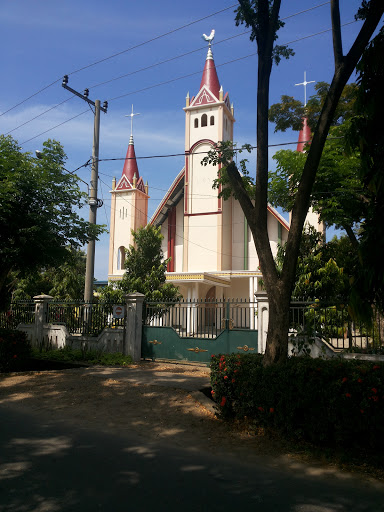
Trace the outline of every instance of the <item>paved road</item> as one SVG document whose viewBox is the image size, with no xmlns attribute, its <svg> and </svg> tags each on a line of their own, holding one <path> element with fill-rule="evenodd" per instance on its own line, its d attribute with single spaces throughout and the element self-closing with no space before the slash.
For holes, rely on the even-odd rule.
<svg viewBox="0 0 384 512">
<path fill-rule="evenodd" d="M 356 478 L 342 474 L 323 476 L 314 468 L 300 464 L 286 464 L 276 460 L 264 459 L 250 465 L 232 458 L 223 458 L 195 451 L 190 445 L 180 450 L 163 443 L 150 444 L 133 435 L 122 438 L 77 427 L 70 429 L 63 423 L 48 419 L 42 419 L 21 406 L 2 406 L 0 408 L 0 512 L 69 512 L 172 511 L 185 512 L 191 511 L 324 512 L 369 512 L 384 511 L 384 484 L 360 482 Z"/>
</svg>

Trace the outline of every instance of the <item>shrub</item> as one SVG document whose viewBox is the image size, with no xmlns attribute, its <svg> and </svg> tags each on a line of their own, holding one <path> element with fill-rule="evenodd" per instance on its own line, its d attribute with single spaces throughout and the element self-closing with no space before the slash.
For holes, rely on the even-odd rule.
<svg viewBox="0 0 384 512">
<path fill-rule="evenodd" d="M 9 329 L 0 328 L 0 372 L 16 371 L 22 367 L 26 360 L 30 359 L 31 353 L 31 346 L 25 333 L 21 331 Z"/>
<path fill-rule="evenodd" d="M 239 354 L 213 356 L 211 366 L 211 379 L 213 396 L 223 416 L 241 419 L 245 416 L 261 425 L 277 429 L 287 436 L 306 439 L 317 444 L 353 446 L 375 449 L 384 447 L 384 364 L 336 359 L 328 360 L 299 357 L 289 359 L 286 363 L 263 368 L 261 355 L 240 355 Z"/>
</svg>

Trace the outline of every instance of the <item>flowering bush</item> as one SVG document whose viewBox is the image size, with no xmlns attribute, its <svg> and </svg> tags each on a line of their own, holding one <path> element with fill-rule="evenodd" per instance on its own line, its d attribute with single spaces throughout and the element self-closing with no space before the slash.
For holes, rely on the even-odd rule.
<svg viewBox="0 0 384 512">
<path fill-rule="evenodd" d="M 9 371 L 16 371 L 21 368 L 26 359 L 29 359 L 31 355 L 31 347 L 25 333 L 20 331 L 0 328 L 0 372 Z"/>
<path fill-rule="evenodd" d="M 211 364 L 211 381 L 213 396 L 223 417 L 242 418 L 246 417 L 257 422 L 257 424 L 276 428 L 287 436 L 303 438 L 319 444 L 333 445 L 338 444 L 374 448 L 384 447 L 384 364 L 337 359 L 328 360 L 305 358 L 291 358 L 286 363 L 263 368 L 261 355 L 248 355 L 232 354 L 213 356 Z"/>
</svg>

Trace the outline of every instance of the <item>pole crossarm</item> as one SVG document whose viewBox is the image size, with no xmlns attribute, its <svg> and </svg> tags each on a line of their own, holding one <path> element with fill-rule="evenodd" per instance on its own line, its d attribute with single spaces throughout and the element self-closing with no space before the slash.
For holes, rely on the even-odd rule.
<svg viewBox="0 0 384 512">
<path fill-rule="evenodd" d="M 75 90 L 69 86 L 68 85 L 68 75 L 65 75 L 62 82 L 62 87 L 66 89 L 72 93 L 73 94 L 79 97 L 85 101 L 89 104 L 93 105 L 95 108 L 95 102 L 89 99 L 88 97 L 88 93 L 89 93 L 88 89 L 85 89 L 86 94 L 82 94 Z M 104 100 L 103 106 L 100 106 L 100 110 L 104 112 L 105 113 L 107 113 L 108 106 L 108 102 Z"/>
</svg>

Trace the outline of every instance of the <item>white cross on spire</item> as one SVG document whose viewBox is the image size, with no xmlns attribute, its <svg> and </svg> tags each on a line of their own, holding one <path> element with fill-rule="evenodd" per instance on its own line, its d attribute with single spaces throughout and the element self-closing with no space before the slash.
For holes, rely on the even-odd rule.
<svg viewBox="0 0 384 512">
<path fill-rule="evenodd" d="M 314 81 L 307 81 L 306 78 L 306 71 L 304 71 L 304 82 L 295 84 L 295 86 L 303 85 L 304 87 L 304 95 L 305 99 L 304 106 L 308 105 L 307 104 L 307 99 L 306 88 L 307 84 L 314 83 L 316 82 Z"/>
<path fill-rule="evenodd" d="M 125 115 L 125 117 L 130 117 L 131 119 L 131 137 L 133 137 L 133 117 L 141 114 L 139 113 L 134 113 L 133 110 L 133 103 L 132 105 L 132 110 L 131 114 Z"/>
</svg>

